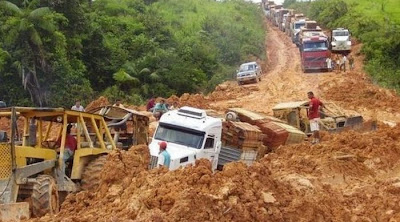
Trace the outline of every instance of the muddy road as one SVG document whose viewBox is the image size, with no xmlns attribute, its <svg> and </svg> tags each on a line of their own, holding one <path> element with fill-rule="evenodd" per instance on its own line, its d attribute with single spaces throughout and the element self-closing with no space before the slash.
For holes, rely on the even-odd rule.
<svg viewBox="0 0 400 222">
<path fill-rule="evenodd" d="M 400 221 L 400 126 L 391 128 L 381 123 L 379 131 L 359 132 L 345 132 L 337 134 L 322 133 L 323 142 L 315 146 L 307 142 L 280 147 L 249 167 L 241 163 L 232 163 L 226 166 L 223 171 L 212 172 L 209 161 L 201 160 L 195 166 L 173 171 L 162 169 L 147 170 L 149 155 L 147 146 L 132 147 L 129 151 L 118 151 L 110 155 L 106 164 L 99 189 L 95 191 L 86 191 L 69 195 L 63 205 L 60 213 L 55 216 L 46 216 L 32 221 L 215 221 L 352 221 Z M 360 113 L 366 118 L 378 118 L 378 120 L 396 122 L 400 121 L 400 97 L 392 91 L 375 86 L 362 70 L 362 57 L 358 55 L 360 45 L 355 46 L 356 70 L 340 74 L 330 73 L 301 73 L 298 49 L 290 42 L 289 38 L 275 28 L 268 25 L 268 37 L 266 41 L 268 61 L 264 66 L 263 80 L 257 84 L 251 84 L 239 87 L 234 81 L 224 83 L 217 87 L 216 91 L 207 96 L 197 95 L 186 95 L 169 99 L 181 101 L 181 105 L 191 105 L 223 111 L 227 108 L 237 106 L 265 113 L 271 113 L 271 109 L 276 103 L 297 100 L 305 100 L 307 91 L 314 91 L 322 100 L 335 102 L 349 112 L 353 110 Z"/>
<path fill-rule="evenodd" d="M 307 100 L 306 93 L 311 90 L 324 101 L 334 102 L 350 114 L 359 113 L 366 119 L 376 118 L 381 121 L 400 122 L 400 114 L 392 111 L 400 110 L 400 98 L 395 92 L 375 86 L 367 75 L 363 72 L 362 55 L 360 55 L 361 45 L 359 44 L 354 47 L 353 56 L 355 57 L 356 65 L 354 70 L 343 73 L 326 72 L 322 73 L 303 73 L 300 64 L 300 57 L 298 48 L 291 42 L 290 38 L 283 33 L 277 28 L 267 23 L 267 37 L 266 41 L 267 61 L 263 66 L 264 70 L 262 81 L 257 84 L 249 84 L 240 87 L 236 86 L 236 82 L 232 81 L 223 84 L 237 92 L 237 96 L 225 99 L 221 96 L 210 104 L 211 108 L 218 110 L 223 110 L 227 108 L 236 106 L 268 114 L 272 114 L 272 107 L 278 103 L 282 102 Z M 246 93 L 239 93 L 242 91 Z"/>
</svg>

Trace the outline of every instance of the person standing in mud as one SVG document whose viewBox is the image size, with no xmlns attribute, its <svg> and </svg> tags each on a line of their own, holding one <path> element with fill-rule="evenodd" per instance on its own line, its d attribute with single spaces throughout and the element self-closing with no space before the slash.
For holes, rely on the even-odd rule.
<svg viewBox="0 0 400 222">
<path fill-rule="evenodd" d="M 167 149 L 167 143 L 163 141 L 159 143 L 160 152 L 158 156 L 158 160 L 157 164 L 159 167 L 166 166 L 164 167 L 169 168 L 170 164 L 170 155 L 166 149 Z"/>
<path fill-rule="evenodd" d="M 349 63 L 349 67 L 351 71 L 352 70 L 354 69 L 354 59 L 352 55 L 349 55 L 348 59 Z"/>
<path fill-rule="evenodd" d="M 341 68 L 341 60 L 338 54 L 335 59 L 336 64 L 335 69 L 336 67 L 336 73 L 339 73 Z"/>
<path fill-rule="evenodd" d="M 326 60 L 328 72 L 332 71 L 332 61 L 331 57 L 328 57 Z"/>
<path fill-rule="evenodd" d="M 346 71 L 346 65 L 347 59 L 346 55 L 343 55 L 341 61 L 341 71 L 342 69 L 345 73 Z"/>
<path fill-rule="evenodd" d="M 313 138 L 312 143 L 315 144 L 320 142 L 319 126 L 320 116 L 320 109 L 324 107 L 324 105 L 319 99 L 315 97 L 313 91 L 312 93 L 311 91 L 307 93 L 308 98 L 310 99 L 309 106 L 308 116 L 310 125 L 310 129 L 313 134 Z"/>
</svg>

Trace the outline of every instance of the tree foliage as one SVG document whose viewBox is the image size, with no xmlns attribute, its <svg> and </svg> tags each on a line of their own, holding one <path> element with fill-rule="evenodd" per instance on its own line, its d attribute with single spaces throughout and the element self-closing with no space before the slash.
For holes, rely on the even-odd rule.
<svg viewBox="0 0 400 222">
<path fill-rule="evenodd" d="M 94 1 L 78 0 L 28 0 L 22 1 L 0 1 L 0 99 L 14 105 L 58 106 L 69 107 L 76 98 L 87 101 L 100 94 L 106 95 L 112 98 L 122 98 L 127 102 L 140 103 L 152 95 L 167 96 L 189 92 L 205 92 L 212 89 L 218 83 L 230 77 L 239 63 L 256 58 L 264 58 L 264 35 L 262 11 L 254 4 L 241 0 L 219 2 L 208 0 L 151 0 L 98 0 Z"/>
</svg>

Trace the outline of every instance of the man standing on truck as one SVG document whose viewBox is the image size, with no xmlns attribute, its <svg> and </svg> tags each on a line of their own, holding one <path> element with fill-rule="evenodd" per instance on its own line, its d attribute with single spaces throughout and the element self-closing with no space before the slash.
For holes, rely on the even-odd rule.
<svg viewBox="0 0 400 222">
<path fill-rule="evenodd" d="M 81 102 L 80 100 L 76 100 L 76 101 L 75 105 L 71 107 L 71 110 L 76 111 L 85 112 L 85 110 L 83 106 L 82 107 Z"/>
<path fill-rule="evenodd" d="M 160 151 L 159 155 L 158 156 L 158 160 L 157 164 L 159 167 L 164 166 L 167 168 L 169 168 L 170 164 L 170 155 L 166 149 L 167 147 L 167 143 L 163 141 L 159 143 Z"/>
<path fill-rule="evenodd" d="M 320 142 L 319 127 L 320 113 L 320 109 L 324 107 L 323 103 L 317 98 L 315 97 L 313 91 L 312 93 L 311 91 L 307 93 L 309 100 L 310 98 L 309 107 L 308 116 L 310 124 L 310 129 L 313 134 L 313 138 L 312 142 L 313 144 L 318 143 Z"/>
</svg>

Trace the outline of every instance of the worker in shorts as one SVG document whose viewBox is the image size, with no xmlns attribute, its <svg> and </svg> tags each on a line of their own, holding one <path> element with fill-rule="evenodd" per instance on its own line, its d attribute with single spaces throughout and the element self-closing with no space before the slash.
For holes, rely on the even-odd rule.
<svg viewBox="0 0 400 222">
<path fill-rule="evenodd" d="M 315 97 L 313 91 L 312 93 L 311 91 L 307 93 L 308 97 L 310 100 L 309 105 L 309 109 L 308 116 L 310 124 L 310 129 L 313 134 L 313 138 L 312 143 L 315 144 L 320 142 L 319 127 L 320 113 L 320 109 L 324 107 L 324 105 L 319 99 Z"/>
</svg>

